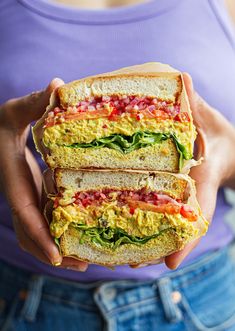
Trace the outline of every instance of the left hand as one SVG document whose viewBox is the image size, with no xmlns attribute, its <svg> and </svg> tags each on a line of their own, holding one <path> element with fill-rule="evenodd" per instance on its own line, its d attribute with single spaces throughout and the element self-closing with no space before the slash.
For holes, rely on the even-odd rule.
<svg viewBox="0 0 235 331">
<path fill-rule="evenodd" d="M 235 139 L 235 130 L 228 120 L 222 116 L 219 112 L 206 103 L 194 90 L 191 77 L 185 73 L 183 77 L 191 108 L 195 125 L 197 129 L 198 134 L 196 142 L 198 153 L 197 158 L 203 157 L 202 165 L 191 168 L 190 175 L 196 182 L 197 198 L 203 214 L 206 219 L 211 222 L 215 210 L 217 193 L 220 186 L 223 185 L 235 186 L 235 155 L 234 151 Z M 184 249 L 178 252 L 173 253 L 156 262 L 159 263 L 165 261 L 166 266 L 171 269 L 176 269 L 190 252 L 198 245 L 200 238 L 186 245 Z M 142 265 L 133 265 L 131 267 L 139 267 Z M 155 264 L 153 261 L 148 264 Z"/>
</svg>

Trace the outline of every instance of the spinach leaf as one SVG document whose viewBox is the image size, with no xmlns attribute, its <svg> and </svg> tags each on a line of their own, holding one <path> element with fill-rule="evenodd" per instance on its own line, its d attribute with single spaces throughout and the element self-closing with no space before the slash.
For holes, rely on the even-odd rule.
<svg viewBox="0 0 235 331">
<path fill-rule="evenodd" d="M 61 255 L 61 248 L 59 238 L 54 237 L 54 241 L 55 243 L 58 247 L 58 248 Z"/>
<path fill-rule="evenodd" d="M 181 169 L 183 165 L 183 159 L 187 160 L 192 158 L 192 153 L 188 152 L 185 146 L 180 143 L 177 138 L 174 134 L 158 133 L 146 131 L 140 131 L 130 136 L 118 134 L 115 134 L 95 140 L 89 143 L 76 143 L 69 145 L 65 145 L 66 147 L 77 148 L 100 148 L 105 147 L 116 150 L 122 153 L 126 154 L 138 149 L 153 145 L 154 145 L 168 139 L 173 139 L 174 142 L 179 153 L 179 168 Z"/>
<path fill-rule="evenodd" d="M 77 224 L 75 223 L 71 225 L 76 228 L 81 232 L 81 236 L 79 241 L 81 244 L 85 242 L 86 239 L 97 245 L 115 250 L 115 249 L 124 244 L 130 244 L 141 245 L 158 236 L 168 229 L 165 229 L 155 234 L 150 236 L 146 236 L 142 238 L 130 235 L 123 230 L 118 228 L 90 228 L 83 224 Z"/>
</svg>

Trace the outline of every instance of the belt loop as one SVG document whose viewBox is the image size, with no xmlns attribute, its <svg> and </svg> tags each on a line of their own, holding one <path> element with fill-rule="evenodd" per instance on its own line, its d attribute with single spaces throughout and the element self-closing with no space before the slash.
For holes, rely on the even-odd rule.
<svg viewBox="0 0 235 331">
<path fill-rule="evenodd" d="M 163 307 L 165 315 L 168 321 L 174 323 L 178 322 L 183 319 L 182 318 L 182 313 L 177 304 L 173 298 L 173 293 L 172 288 L 171 279 L 167 277 L 164 277 L 157 280 L 157 284 L 159 293 Z"/>
<path fill-rule="evenodd" d="M 21 312 L 21 316 L 28 321 L 33 322 L 35 321 L 36 316 L 37 312 L 40 302 L 42 293 L 42 289 L 44 281 L 44 280 L 43 276 L 39 275 L 33 275 L 29 283 L 29 287 L 27 297 L 26 297 L 24 305 Z"/>
</svg>

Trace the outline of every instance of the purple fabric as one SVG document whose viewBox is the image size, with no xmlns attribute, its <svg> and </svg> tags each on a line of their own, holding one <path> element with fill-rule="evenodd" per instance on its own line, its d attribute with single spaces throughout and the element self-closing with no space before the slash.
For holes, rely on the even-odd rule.
<svg viewBox="0 0 235 331">
<path fill-rule="evenodd" d="M 220 0 L 156 0 L 139 5 L 115 9 L 95 11 L 74 9 L 43 0 L 0 0 L 0 104 L 13 97 L 18 97 L 45 87 L 53 77 L 62 77 L 66 82 L 78 78 L 148 61 L 158 61 L 169 64 L 192 75 L 196 89 L 209 103 L 223 113 L 231 122 L 235 122 L 234 101 L 235 71 L 235 40 L 231 23 Z M 85 274 L 46 266 L 27 253 L 19 250 L 12 226 L 11 214 L 5 200 L 1 196 L 0 205 L 0 258 L 12 264 L 34 271 L 74 280 L 87 281 L 103 279 L 118 279 L 122 278 L 143 279 L 157 278 L 168 269 L 160 265 L 134 270 L 126 266 L 118 267 L 113 271 L 97 266 L 91 265 Z M 185 261 L 183 266 L 207 251 L 221 247 L 229 243 L 233 237 L 232 229 L 224 222 L 224 216 L 231 207 L 225 201 L 223 190 L 220 190 L 214 219 L 208 233 Z M 28 142 L 42 169 L 45 167 L 35 150 L 30 136 Z"/>
</svg>

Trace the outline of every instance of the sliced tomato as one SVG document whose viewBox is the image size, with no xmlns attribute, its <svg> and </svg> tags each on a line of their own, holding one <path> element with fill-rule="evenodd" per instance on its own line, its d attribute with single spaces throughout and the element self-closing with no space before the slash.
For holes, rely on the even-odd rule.
<svg viewBox="0 0 235 331">
<path fill-rule="evenodd" d="M 165 204 L 161 205 L 154 205 L 146 202 L 140 201 L 136 201 L 130 200 L 128 199 L 127 201 L 131 211 L 133 211 L 133 209 L 139 208 L 143 210 L 153 211 L 154 212 L 165 213 L 173 215 L 176 214 L 180 214 L 189 221 L 193 222 L 197 220 L 197 215 L 196 215 L 191 207 L 187 205 L 182 205 L 170 203 Z"/>
<path fill-rule="evenodd" d="M 130 214 L 132 214 L 133 215 L 135 211 L 135 208 L 134 207 L 130 207 Z"/>
<path fill-rule="evenodd" d="M 175 122 L 176 121 L 183 122 L 190 122 L 190 118 L 188 113 L 186 112 L 182 112 L 178 114 L 174 117 Z"/>
<path fill-rule="evenodd" d="M 181 208 L 180 212 L 182 216 L 188 219 L 188 221 L 192 222 L 196 221 L 198 217 L 197 216 L 194 212 L 190 206 L 186 205 L 182 205 Z"/>
<path fill-rule="evenodd" d="M 110 110 L 105 108 L 104 108 L 100 110 L 91 111 L 87 111 L 75 113 L 66 113 L 65 111 L 64 116 L 65 120 L 76 120 L 93 119 L 107 117 L 110 115 Z"/>
<path fill-rule="evenodd" d="M 111 121 L 116 121 L 120 119 L 120 115 L 123 113 L 115 107 L 112 107 L 112 112 L 109 114 L 108 119 Z"/>
<path fill-rule="evenodd" d="M 57 208 L 59 205 L 59 199 L 61 198 L 57 197 L 56 197 L 54 201 L 53 208 Z"/>
<path fill-rule="evenodd" d="M 139 209 L 145 210 L 162 213 L 175 214 L 180 213 L 181 206 L 172 204 L 158 205 L 154 205 L 146 202 L 140 201 L 133 201 L 128 199 L 128 202 L 129 206 L 136 209 L 137 208 L 141 208 Z"/>
</svg>

